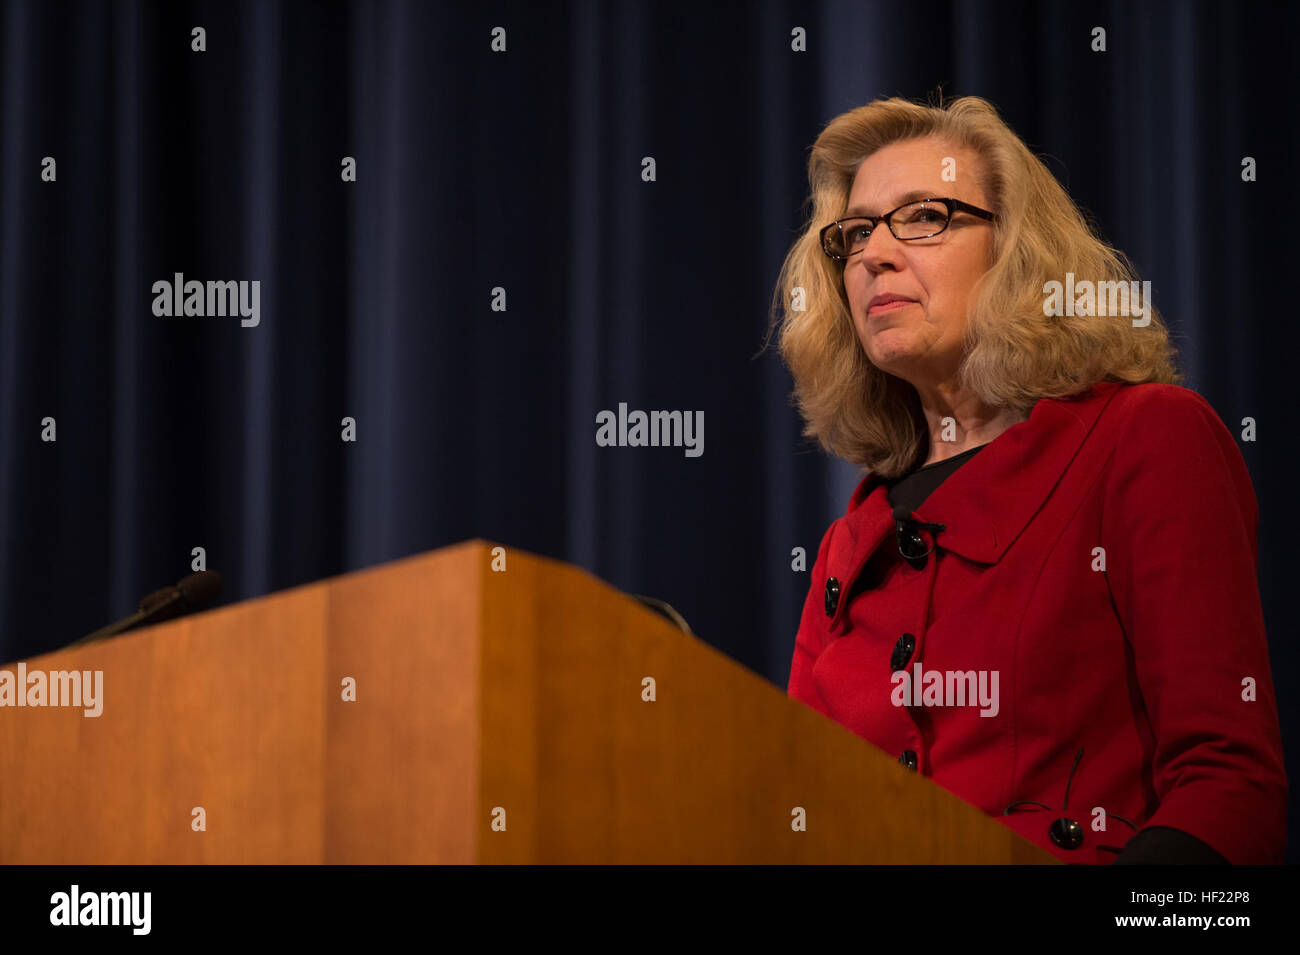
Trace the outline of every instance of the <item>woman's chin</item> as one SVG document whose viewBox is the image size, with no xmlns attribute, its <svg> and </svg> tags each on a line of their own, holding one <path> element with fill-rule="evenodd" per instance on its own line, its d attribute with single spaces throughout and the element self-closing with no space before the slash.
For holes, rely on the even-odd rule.
<svg viewBox="0 0 1300 955">
<path fill-rule="evenodd" d="M 911 342 L 901 335 L 887 335 L 883 338 L 878 334 L 872 339 L 872 347 L 867 351 L 867 355 L 874 365 L 888 371 L 897 368 L 905 367 L 914 357 L 913 350 L 910 346 Z"/>
</svg>

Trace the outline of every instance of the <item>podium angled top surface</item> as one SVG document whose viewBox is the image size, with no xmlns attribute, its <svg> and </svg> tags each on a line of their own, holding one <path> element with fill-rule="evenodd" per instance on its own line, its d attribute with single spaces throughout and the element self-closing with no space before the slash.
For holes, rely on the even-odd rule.
<svg viewBox="0 0 1300 955">
<path fill-rule="evenodd" d="M 59 675 L 66 695 L 72 672 L 103 674 L 99 716 L 71 706 L 0 706 L 0 863 L 1056 863 L 1052 856 L 691 635 L 580 568 L 480 540 L 474 540 L 0 668 Z"/>
</svg>

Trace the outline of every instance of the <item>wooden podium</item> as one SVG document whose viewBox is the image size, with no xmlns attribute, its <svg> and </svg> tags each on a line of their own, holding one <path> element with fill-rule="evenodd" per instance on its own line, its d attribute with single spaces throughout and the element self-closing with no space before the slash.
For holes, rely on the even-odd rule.
<svg viewBox="0 0 1300 955">
<path fill-rule="evenodd" d="M 492 569 L 493 544 L 476 540 L 23 662 L 28 670 L 102 670 L 102 715 L 88 718 L 80 708 L 0 706 L 0 864 L 253 863 L 1058 863 L 1054 857 L 723 655 L 582 570 L 507 547 L 504 572 Z M 797 806 L 805 812 L 806 830 L 792 828 Z M 344 700 L 346 679 L 355 680 L 355 701 Z"/>
</svg>

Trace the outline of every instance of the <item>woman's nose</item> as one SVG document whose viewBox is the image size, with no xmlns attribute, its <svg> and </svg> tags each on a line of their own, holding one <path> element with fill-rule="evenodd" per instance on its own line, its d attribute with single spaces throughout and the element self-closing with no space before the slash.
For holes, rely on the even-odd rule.
<svg viewBox="0 0 1300 955">
<path fill-rule="evenodd" d="M 897 269 L 904 244 L 895 237 L 882 222 L 877 228 L 873 229 L 861 251 L 857 255 L 866 269 L 873 274 L 890 267 Z"/>
</svg>

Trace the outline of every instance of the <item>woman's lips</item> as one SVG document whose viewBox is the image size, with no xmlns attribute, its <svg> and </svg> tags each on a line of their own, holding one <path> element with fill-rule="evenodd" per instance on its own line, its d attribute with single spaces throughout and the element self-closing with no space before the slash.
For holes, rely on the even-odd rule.
<svg viewBox="0 0 1300 955">
<path fill-rule="evenodd" d="M 879 304 L 872 307 L 868 310 L 868 314 L 871 315 L 893 311 L 905 307 L 917 304 L 915 301 L 907 300 L 895 300 L 888 302 Z"/>
</svg>

